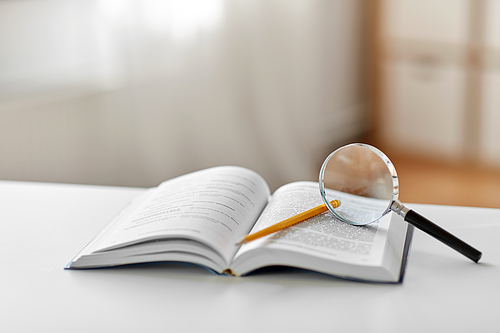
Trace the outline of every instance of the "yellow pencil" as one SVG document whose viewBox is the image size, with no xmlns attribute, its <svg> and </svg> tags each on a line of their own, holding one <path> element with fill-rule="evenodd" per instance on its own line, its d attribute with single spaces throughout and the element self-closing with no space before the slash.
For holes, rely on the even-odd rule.
<svg viewBox="0 0 500 333">
<path fill-rule="evenodd" d="M 271 226 L 261 230 L 252 234 L 247 235 L 241 238 L 237 243 L 237 245 L 241 245 L 252 241 L 268 235 L 294 225 L 305 220 L 324 212 L 328 210 L 325 204 L 316 207 L 299 214 L 291 217 Z M 340 200 L 333 200 L 330 203 L 334 209 L 340 206 Z"/>
</svg>

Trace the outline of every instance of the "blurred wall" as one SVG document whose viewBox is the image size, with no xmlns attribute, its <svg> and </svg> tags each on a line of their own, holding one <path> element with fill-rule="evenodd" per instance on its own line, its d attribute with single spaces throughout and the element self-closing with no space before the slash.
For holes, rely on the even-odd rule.
<svg viewBox="0 0 500 333">
<path fill-rule="evenodd" d="M 293 180 L 316 179 L 320 163 L 330 149 L 363 133 L 366 128 L 365 112 L 366 10 L 363 0 L 312 1 L 162 0 L 28 0 L 0 2 L 0 179 L 28 180 L 136 186 L 153 186 L 171 177 L 211 166 L 229 164 L 247 166 L 264 176 L 272 188 Z"/>
<path fill-rule="evenodd" d="M 382 67 L 383 101 L 379 114 L 382 119 L 379 130 L 383 145 L 398 151 L 458 163 L 466 162 L 482 166 L 500 168 L 500 0 L 380 0 L 380 32 L 379 41 L 382 46 L 380 61 Z"/>
</svg>

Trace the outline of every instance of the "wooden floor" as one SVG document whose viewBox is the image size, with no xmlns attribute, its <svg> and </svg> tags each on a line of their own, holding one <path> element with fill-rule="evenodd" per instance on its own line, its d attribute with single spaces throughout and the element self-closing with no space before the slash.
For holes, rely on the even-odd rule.
<svg viewBox="0 0 500 333">
<path fill-rule="evenodd" d="M 500 208 L 500 170 L 484 169 L 472 166 L 460 165 L 451 165 L 423 159 L 413 159 L 392 154 L 390 157 L 396 168 L 398 175 L 400 187 L 400 201 L 404 203 L 421 203 L 483 207 Z"/>
</svg>

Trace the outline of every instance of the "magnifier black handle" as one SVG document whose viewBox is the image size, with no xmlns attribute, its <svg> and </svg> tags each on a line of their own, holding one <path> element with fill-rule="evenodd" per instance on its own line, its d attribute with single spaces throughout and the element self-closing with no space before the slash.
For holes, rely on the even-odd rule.
<svg viewBox="0 0 500 333">
<path fill-rule="evenodd" d="M 412 210 L 409 210 L 406 214 L 404 220 L 414 226 L 439 240 L 462 254 L 477 263 L 480 259 L 482 255 L 482 253 L 461 240 L 440 227 L 424 217 L 420 215 Z"/>
</svg>

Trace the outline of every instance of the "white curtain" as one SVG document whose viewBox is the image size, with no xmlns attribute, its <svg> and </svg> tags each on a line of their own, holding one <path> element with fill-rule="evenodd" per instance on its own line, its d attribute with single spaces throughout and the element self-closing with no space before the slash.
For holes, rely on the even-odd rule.
<svg viewBox="0 0 500 333">
<path fill-rule="evenodd" d="M 365 126 L 364 106 L 365 18 L 364 1 L 341 0 L 335 1 L 244 1 L 200 0 L 166 1 L 157 0 L 127 1 L 123 0 L 67 1 L 0 2 L 0 61 L 9 69 L 0 74 L 0 148 L 4 160 L 0 164 L 0 178 L 142 186 L 153 186 L 170 177 L 210 166 L 229 164 L 249 167 L 264 176 L 273 189 L 289 181 L 316 178 L 321 161 L 331 148 L 360 134 Z M 22 24 L 30 21 L 30 29 Z"/>
</svg>

